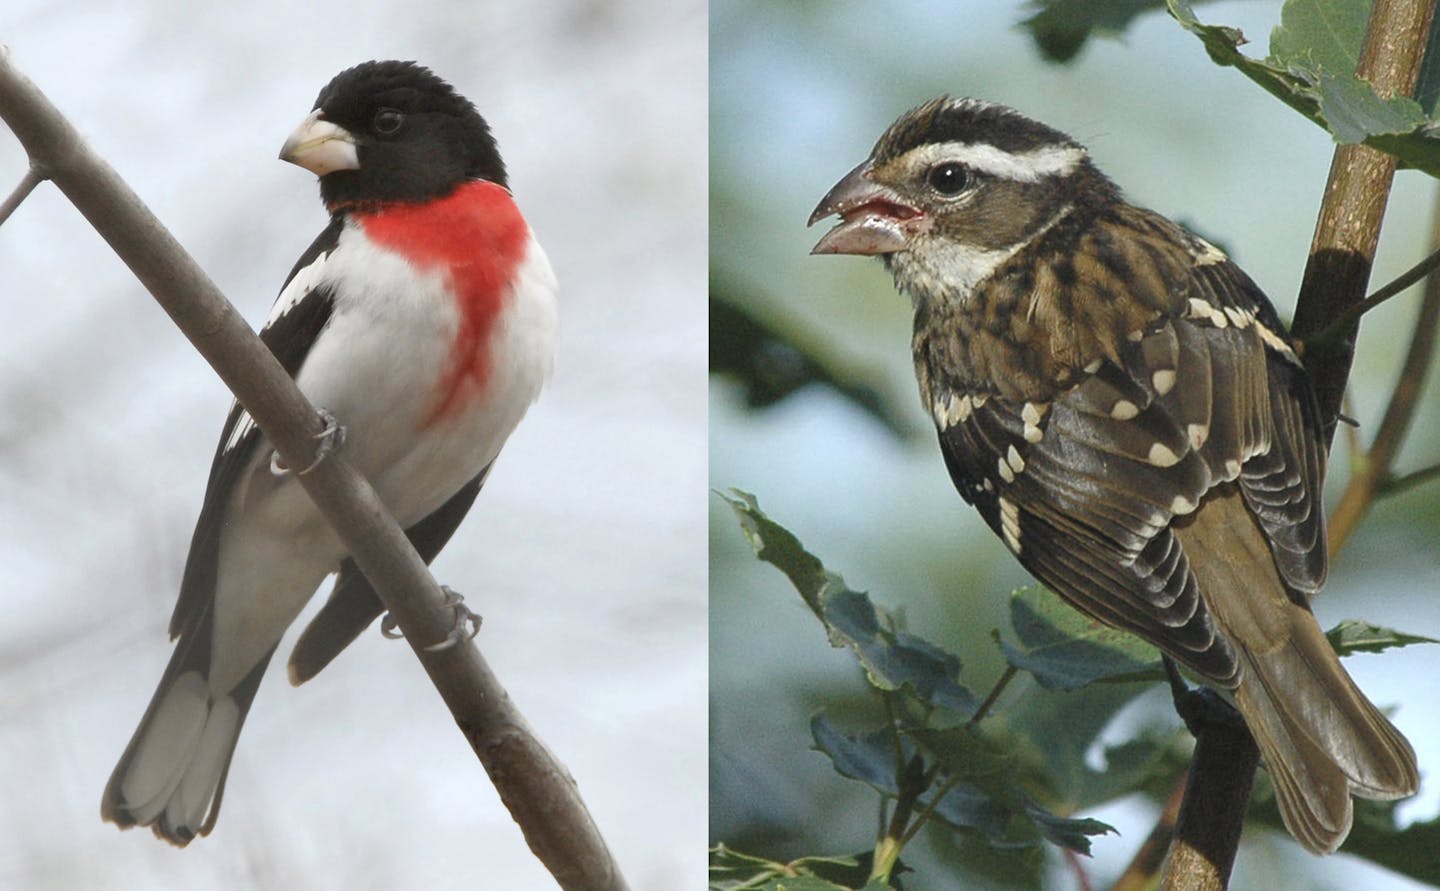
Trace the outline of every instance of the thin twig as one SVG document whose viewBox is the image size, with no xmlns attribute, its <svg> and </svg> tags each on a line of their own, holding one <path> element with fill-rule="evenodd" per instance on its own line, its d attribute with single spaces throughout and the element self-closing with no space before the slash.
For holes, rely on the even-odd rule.
<svg viewBox="0 0 1440 891">
<path fill-rule="evenodd" d="M 16 187 L 0 206 L 0 226 L 4 223 L 14 211 L 31 193 L 45 177 L 36 166 L 31 164 Z"/>
<path fill-rule="evenodd" d="M 1325 328 L 1307 338 L 1307 344 L 1336 338 L 1347 328 L 1358 321 L 1362 316 L 1398 294 L 1402 293 L 1412 285 L 1418 282 L 1440 266 L 1440 249 L 1437 249 L 1417 264 L 1339 316 Z"/>
<path fill-rule="evenodd" d="M 1440 479 L 1440 465 L 1436 465 L 1397 476 L 1389 477 L 1376 487 L 1376 496 L 1387 496 L 1394 495 L 1435 479 Z"/>
<path fill-rule="evenodd" d="M 934 814 L 943 798 L 961 782 L 961 777 L 954 775 L 935 790 L 928 804 L 924 806 L 910 823 L 909 827 L 901 838 L 900 843 L 902 847 L 910 842 L 925 824 Z"/>
<path fill-rule="evenodd" d="M 974 726 L 986 715 L 1009 683 L 1019 671 L 1012 665 L 1008 665 L 987 696 L 967 723 Z"/>
<path fill-rule="evenodd" d="M 924 825 L 933 815 L 943 798 L 960 783 L 960 777 L 953 776 L 936 789 L 929 802 L 916 815 L 899 839 L 899 845 L 902 847 L 910 842 Z M 973 726 L 983 719 L 1018 672 L 1014 666 L 1008 665 L 985 698 L 968 721 L 966 726 Z M 925 777 L 922 788 L 928 787 L 938 773 L 938 769 L 932 769 Z"/>
<path fill-rule="evenodd" d="M 1339 551 L 1370 508 L 1376 496 L 1397 491 L 1391 472 L 1395 458 L 1409 430 L 1419 403 L 1420 394 L 1434 356 L 1437 326 L 1440 322 L 1440 275 L 1432 274 L 1426 281 L 1407 352 L 1399 372 L 1389 401 L 1370 448 L 1364 453 L 1352 452 L 1351 473 L 1345 489 L 1329 519 L 1328 544 L 1332 555 Z M 1440 196 L 1437 196 L 1432 224 L 1432 244 L 1440 249 Z"/>
</svg>

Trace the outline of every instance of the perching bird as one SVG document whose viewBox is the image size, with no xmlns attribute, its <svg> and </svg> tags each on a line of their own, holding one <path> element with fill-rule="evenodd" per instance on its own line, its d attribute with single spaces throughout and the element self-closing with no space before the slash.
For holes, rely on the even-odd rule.
<svg viewBox="0 0 1440 891">
<path fill-rule="evenodd" d="M 556 284 L 550 265 L 512 197 L 495 139 L 474 106 L 429 70 L 411 62 L 368 62 L 339 73 L 320 93 L 311 112 L 285 143 L 280 157 L 316 173 L 330 223 L 294 266 L 260 336 L 312 403 L 331 414 L 343 430 L 342 453 L 370 482 L 426 560 L 433 559 L 464 517 L 505 441 L 536 397 L 551 368 L 557 329 Z M 296 646 L 289 668 L 292 684 L 311 678 L 384 609 L 329 525 L 238 403 L 222 431 L 169 630 L 179 641 L 153 699 L 105 789 L 101 816 L 123 827 L 149 824 L 157 835 L 181 847 L 214 827 L 236 741 L 260 680 L 281 636 L 327 575 L 340 570 L 333 593 Z"/>
<path fill-rule="evenodd" d="M 1072 138 L 998 104 L 942 97 L 904 114 L 883 134 L 870 155 L 823 198 L 809 222 L 840 215 L 813 252 L 878 255 L 915 308 L 914 359 L 922 400 L 937 426 L 943 457 L 955 486 L 1031 573 L 1095 620 L 1135 632 L 1234 698 L 1271 773 L 1285 826 L 1311 852 L 1334 852 L 1352 826 L 1352 796 L 1395 800 L 1418 790 L 1417 766 L 1412 747 L 1346 674 L 1307 605 L 1324 581 L 1327 565 L 1321 495 L 1325 454 L 1316 396 L 1276 314 L 1262 292 L 1223 252 L 1156 213 L 1129 204 Z"/>
</svg>

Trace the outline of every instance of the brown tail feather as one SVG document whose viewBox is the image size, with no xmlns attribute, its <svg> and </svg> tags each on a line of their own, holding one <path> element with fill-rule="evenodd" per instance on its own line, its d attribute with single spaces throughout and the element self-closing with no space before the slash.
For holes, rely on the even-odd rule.
<svg viewBox="0 0 1440 891">
<path fill-rule="evenodd" d="M 1237 492 L 1231 489 L 1206 502 L 1207 522 L 1176 527 L 1207 606 L 1223 634 L 1238 651 L 1242 669 L 1235 697 L 1274 781 L 1281 814 L 1288 829 L 1307 849 L 1324 854 L 1335 850 L 1349 832 L 1352 815 L 1351 796 L 1390 800 L 1413 794 L 1419 786 L 1416 759 L 1410 744 L 1364 695 L 1346 673 L 1308 608 L 1286 591 L 1264 539 Z"/>
</svg>

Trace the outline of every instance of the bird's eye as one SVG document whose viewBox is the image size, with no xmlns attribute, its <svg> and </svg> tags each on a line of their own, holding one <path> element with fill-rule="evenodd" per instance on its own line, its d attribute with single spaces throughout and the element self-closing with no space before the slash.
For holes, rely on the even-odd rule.
<svg viewBox="0 0 1440 891">
<path fill-rule="evenodd" d="M 931 188 L 941 195 L 952 196 L 957 194 L 967 187 L 970 182 L 969 172 L 962 164 L 955 162 L 946 162 L 931 168 L 927 175 L 927 181 Z"/>
<path fill-rule="evenodd" d="M 381 108 L 376 112 L 372 121 L 372 126 L 375 132 L 382 135 L 392 135 L 399 131 L 404 121 L 404 113 L 392 108 Z"/>
</svg>

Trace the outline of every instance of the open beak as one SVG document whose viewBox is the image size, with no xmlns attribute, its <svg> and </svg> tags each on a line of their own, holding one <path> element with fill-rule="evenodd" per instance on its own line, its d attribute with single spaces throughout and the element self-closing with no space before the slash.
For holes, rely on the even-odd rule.
<svg viewBox="0 0 1440 891">
<path fill-rule="evenodd" d="M 812 249 L 811 254 L 838 254 L 881 255 L 905 250 L 914 236 L 929 229 L 932 222 L 923 212 L 894 191 L 872 180 L 873 163 L 867 160 L 845 176 L 826 194 L 812 214 L 807 226 L 833 215 L 841 216 L 841 222 L 822 237 Z"/>
<path fill-rule="evenodd" d="M 355 138 L 347 130 L 321 118 L 321 110 L 317 109 L 306 117 L 285 142 L 279 154 L 281 159 L 305 168 L 320 176 L 340 170 L 354 170 L 360 168 Z"/>
</svg>

